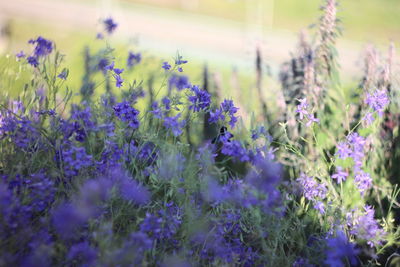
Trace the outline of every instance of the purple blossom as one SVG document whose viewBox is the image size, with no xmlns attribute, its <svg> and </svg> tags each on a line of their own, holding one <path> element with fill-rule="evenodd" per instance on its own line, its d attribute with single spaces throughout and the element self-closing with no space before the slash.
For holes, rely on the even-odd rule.
<svg viewBox="0 0 400 267">
<path fill-rule="evenodd" d="M 179 121 L 180 116 L 181 118 L 181 113 L 180 113 L 173 117 L 165 117 L 164 119 L 164 123 L 163 123 L 166 128 L 172 131 L 172 134 L 176 137 L 182 134 L 183 132 L 183 128 L 187 122 L 184 120 Z"/>
<path fill-rule="evenodd" d="M 242 162 L 246 162 L 251 160 L 250 159 L 248 151 L 243 147 L 239 141 L 235 140 L 228 142 L 223 142 L 223 146 L 221 152 L 222 153 L 225 155 L 230 156 Z"/>
<path fill-rule="evenodd" d="M 154 101 L 151 106 L 152 110 L 150 111 L 153 115 L 156 118 L 161 119 L 163 115 L 161 108 L 159 106 L 157 101 Z"/>
<path fill-rule="evenodd" d="M 67 259 L 72 262 L 75 265 L 79 263 L 80 266 L 91 266 L 95 263 L 97 256 L 97 250 L 91 246 L 90 245 L 87 241 L 83 241 L 83 242 L 72 245 L 67 255 Z"/>
<path fill-rule="evenodd" d="M 122 87 L 122 84 L 124 80 L 122 79 L 120 75 L 115 75 L 116 83 L 116 87 L 118 87 L 118 88 Z"/>
<path fill-rule="evenodd" d="M 21 51 L 16 54 L 17 59 L 24 58 L 27 56 L 25 55 L 24 51 L 21 50 Z"/>
<path fill-rule="evenodd" d="M 194 112 L 198 112 L 202 110 L 206 109 L 210 106 L 211 100 L 211 96 L 207 91 L 199 89 L 199 87 L 197 86 L 192 86 L 191 90 L 196 95 L 192 95 L 188 97 L 188 98 L 191 103 L 190 107 L 189 105 L 189 110 L 193 110 Z"/>
<path fill-rule="evenodd" d="M 117 28 L 118 24 L 114 22 L 114 21 L 111 17 L 109 18 L 108 18 L 104 20 L 103 21 L 104 26 L 106 31 L 107 31 L 108 34 L 112 34 L 115 30 Z"/>
<path fill-rule="evenodd" d="M 321 214 L 325 214 L 325 206 L 323 202 L 319 201 L 318 201 L 314 203 L 314 208 Z"/>
<path fill-rule="evenodd" d="M 84 214 L 80 213 L 79 209 L 70 203 L 64 203 L 59 206 L 52 211 L 52 222 L 57 234 L 62 238 L 66 240 L 74 238 L 79 234 L 79 230 L 83 227 L 87 219 Z"/>
<path fill-rule="evenodd" d="M 357 238 L 367 241 L 367 244 L 371 247 L 378 246 L 376 245 L 381 245 L 384 238 L 386 234 L 385 232 L 374 218 L 375 211 L 372 207 L 368 205 L 364 207 L 364 212 L 360 213 L 356 211 L 352 213 L 349 213 L 346 215 L 347 219 L 347 225 L 349 226 L 351 234 L 357 236 Z"/>
<path fill-rule="evenodd" d="M 385 109 L 390 102 L 387 93 L 384 89 L 380 89 L 382 90 L 375 90 L 375 91 L 371 93 L 367 93 L 366 100 L 365 98 L 365 103 L 369 105 L 373 110 L 377 112 L 380 117 L 383 115 Z"/>
<path fill-rule="evenodd" d="M 62 72 L 57 75 L 57 77 L 63 80 L 67 80 L 66 79 L 68 75 L 68 70 L 64 69 Z"/>
<path fill-rule="evenodd" d="M 360 191 L 361 195 L 364 195 L 365 191 L 366 191 L 372 187 L 372 180 L 369 174 L 361 170 L 355 174 L 355 176 L 354 180 L 357 187 Z"/>
<path fill-rule="evenodd" d="M 113 107 L 116 116 L 122 121 L 128 123 L 128 125 L 132 128 L 136 129 L 139 127 L 139 123 L 140 123 L 138 119 L 139 111 L 132 107 L 129 102 L 125 101 L 118 103 Z"/>
<path fill-rule="evenodd" d="M 335 237 L 329 237 L 326 242 L 327 244 L 326 257 L 325 264 L 331 267 L 336 267 L 345 266 L 345 262 L 349 262 L 351 266 L 357 265 L 357 257 L 358 251 L 353 243 L 349 242 L 346 236 L 343 232 L 339 231 Z"/>
<path fill-rule="evenodd" d="M 341 168 L 342 167 L 337 167 L 337 171 L 334 175 L 333 173 L 332 177 L 334 180 L 335 178 L 338 184 L 342 183 L 342 181 L 346 180 L 347 176 L 348 178 L 348 173 Z"/>
<path fill-rule="evenodd" d="M 296 113 L 300 114 L 299 115 L 300 120 L 303 120 L 304 117 L 308 115 L 308 110 L 307 112 L 308 107 L 307 100 L 306 98 L 299 100 L 300 104 L 298 105 L 297 106 Z"/>
<path fill-rule="evenodd" d="M 79 171 L 80 171 L 85 168 L 92 166 L 93 162 L 93 160 L 92 156 L 87 154 L 85 149 L 86 148 L 82 147 L 71 146 L 70 149 L 69 149 L 62 151 L 63 162 L 64 166 L 64 171 L 66 175 L 70 177 L 78 175 Z"/>
<path fill-rule="evenodd" d="M 224 121 L 225 119 L 225 115 L 223 113 L 222 109 L 217 109 L 213 112 L 214 111 L 210 111 L 209 123 L 218 123 L 219 119 L 220 120 Z"/>
<path fill-rule="evenodd" d="M 118 75 L 123 74 L 121 73 L 125 70 L 124 69 L 114 68 L 113 70 L 116 75 Z"/>
<path fill-rule="evenodd" d="M 166 70 L 170 70 L 171 69 L 171 65 L 167 62 L 163 62 L 162 68 Z"/>
<path fill-rule="evenodd" d="M 136 65 L 140 63 L 142 58 L 141 53 L 134 53 L 130 51 L 128 55 L 127 62 L 128 69 L 129 68 L 131 68 Z"/>
<path fill-rule="evenodd" d="M 34 51 L 32 56 L 37 58 L 42 57 L 48 55 L 52 52 L 53 48 L 53 43 L 50 41 L 40 36 L 36 39 L 32 39 L 28 42 L 31 44 L 35 45 Z"/>
<path fill-rule="evenodd" d="M 306 176 L 303 172 L 300 177 L 297 180 L 299 184 L 300 184 L 304 195 L 306 199 L 313 201 L 317 199 L 323 199 L 325 198 L 328 191 L 326 185 L 322 183 L 318 183 L 313 177 Z"/>
<path fill-rule="evenodd" d="M 39 64 L 39 62 L 37 58 L 33 56 L 29 56 L 27 59 L 27 62 L 34 67 L 37 67 Z"/>
<path fill-rule="evenodd" d="M 169 104 L 171 104 L 171 100 L 167 97 L 165 97 L 167 96 L 163 97 L 162 102 L 165 107 L 165 110 L 169 111 L 171 109 L 171 105 Z"/>
<path fill-rule="evenodd" d="M 352 151 L 349 146 L 346 142 L 339 142 L 337 146 L 337 153 L 340 159 L 344 159 L 350 156 L 350 155 Z"/>
<path fill-rule="evenodd" d="M 168 81 L 168 90 L 170 91 L 175 88 L 179 91 L 192 87 L 187 76 L 183 75 L 172 74 Z"/>
</svg>

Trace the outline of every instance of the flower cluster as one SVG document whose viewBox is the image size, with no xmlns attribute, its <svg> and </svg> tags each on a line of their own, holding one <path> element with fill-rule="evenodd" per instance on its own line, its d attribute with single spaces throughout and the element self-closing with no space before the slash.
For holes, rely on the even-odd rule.
<svg viewBox="0 0 400 267">
<path fill-rule="evenodd" d="M 27 58 L 28 63 L 34 67 L 38 67 L 39 63 L 39 58 L 49 55 L 53 50 L 53 43 L 50 41 L 40 36 L 36 39 L 32 39 L 28 42 L 36 47 L 34 49 L 32 55 Z"/>
<path fill-rule="evenodd" d="M 307 120 L 306 126 L 308 127 L 312 125 L 314 123 L 318 123 L 319 121 L 319 119 L 315 118 L 314 113 L 310 111 L 310 109 L 306 98 L 304 98 L 299 100 L 300 104 L 298 105 L 297 106 L 296 113 L 300 114 L 299 115 L 299 118 L 302 122 L 304 119 L 308 119 Z"/>
<path fill-rule="evenodd" d="M 212 123 L 218 123 L 219 120 L 224 121 L 226 117 L 226 116 L 230 118 L 229 124 L 233 129 L 238 119 L 239 118 L 234 115 L 237 113 L 238 109 L 239 108 L 235 107 L 233 102 L 234 101 L 225 99 L 220 105 L 220 108 L 219 108 L 214 111 L 210 111 L 210 115 L 209 122 Z"/>
<path fill-rule="evenodd" d="M 122 121 L 128 124 L 129 126 L 130 127 L 134 129 L 138 128 L 140 123 L 138 119 L 139 111 L 131 106 L 131 104 L 127 101 L 122 101 L 124 102 L 117 103 L 113 108 L 114 111 L 116 116 Z"/>
</svg>

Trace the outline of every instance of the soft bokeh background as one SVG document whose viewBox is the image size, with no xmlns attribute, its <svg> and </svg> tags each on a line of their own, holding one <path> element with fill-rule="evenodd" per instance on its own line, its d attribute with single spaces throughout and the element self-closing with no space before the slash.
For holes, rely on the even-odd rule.
<svg viewBox="0 0 400 267">
<path fill-rule="evenodd" d="M 236 72 L 244 80 L 254 72 L 256 48 L 260 49 L 267 74 L 276 75 L 282 62 L 290 58 L 290 52 L 295 50 L 300 31 L 306 32 L 312 40 L 313 26 L 320 15 L 319 7 L 322 1 L 318 0 L 135 0 L 0 0 L 0 24 L 2 28 L 1 53 L 13 55 L 21 49 L 28 49 L 27 40 L 40 35 L 55 41 L 59 50 L 68 55 L 66 62 L 71 74 L 69 82 L 71 86 L 78 86 L 83 59 L 82 54 L 84 45 L 99 46 L 95 37 L 101 26 L 100 19 L 111 16 L 119 23 L 119 27 L 112 39 L 113 45 L 118 47 L 122 51 L 131 50 L 142 53 L 147 57 L 153 56 L 160 59 L 171 60 L 178 52 L 191 62 L 185 71 L 196 79 L 200 67 L 207 63 L 214 76 L 229 87 L 232 71 Z M 400 0 L 352 0 L 341 2 L 338 15 L 342 22 L 343 35 L 338 44 L 339 60 L 347 81 L 357 81 L 357 76 L 362 71 L 360 58 L 362 50 L 370 42 L 385 50 L 390 41 L 397 43 L 400 39 Z"/>
</svg>

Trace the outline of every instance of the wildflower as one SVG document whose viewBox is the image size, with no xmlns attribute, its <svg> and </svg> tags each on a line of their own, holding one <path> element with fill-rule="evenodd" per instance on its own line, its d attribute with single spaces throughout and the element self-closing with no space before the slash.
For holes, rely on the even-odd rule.
<svg viewBox="0 0 400 267">
<path fill-rule="evenodd" d="M 306 117 L 308 117 L 308 122 L 306 124 L 307 127 L 309 127 L 313 124 L 311 123 L 318 123 L 319 121 L 320 120 L 316 118 L 315 119 L 314 114 L 310 114 Z"/>
<path fill-rule="evenodd" d="M 171 100 L 167 97 L 163 97 L 162 102 L 164 105 L 166 110 L 168 111 L 171 109 L 170 102 L 171 104 Z"/>
<path fill-rule="evenodd" d="M 351 234 L 357 236 L 357 238 L 367 241 L 367 244 L 372 247 L 382 244 L 383 239 L 386 234 L 384 230 L 379 226 L 378 222 L 374 219 L 374 215 L 375 211 L 371 206 L 366 205 L 363 212 L 359 213 L 355 211 L 346 215 L 347 219 L 347 225 L 349 226 Z"/>
<path fill-rule="evenodd" d="M 57 77 L 63 80 L 67 80 L 66 79 L 68 75 L 68 71 L 69 70 L 65 69 L 59 74 L 58 75 Z"/>
<path fill-rule="evenodd" d="M 118 75 L 123 74 L 121 73 L 125 70 L 124 69 L 114 68 L 113 70 L 116 75 Z"/>
<path fill-rule="evenodd" d="M 300 103 L 297 107 L 296 111 L 299 115 L 300 120 L 303 120 L 304 117 L 308 115 L 308 110 L 307 112 L 308 107 L 307 100 L 305 97 L 304 99 L 300 99 L 299 101 Z"/>
<path fill-rule="evenodd" d="M 52 222 L 57 234 L 65 240 L 70 239 L 76 237 L 79 233 L 79 229 L 84 226 L 87 219 L 84 215 L 79 212 L 78 208 L 70 203 L 64 203 L 52 210 Z"/>
<path fill-rule="evenodd" d="M 183 56 L 178 55 L 178 57 L 175 61 L 175 65 L 182 65 L 187 63 L 188 61 L 187 60 L 183 60 L 182 57 Z"/>
<path fill-rule="evenodd" d="M 208 122 L 211 123 L 218 123 L 219 120 L 225 120 L 225 117 L 223 113 L 222 109 L 216 109 L 214 112 L 210 111 L 210 116 Z"/>
<path fill-rule="evenodd" d="M 352 152 L 348 144 L 344 142 L 340 142 L 337 146 L 337 154 L 338 154 L 340 159 L 344 159 L 350 156 L 351 152 Z"/>
<path fill-rule="evenodd" d="M 223 142 L 223 146 L 221 152 L 225 155 L 233 157 L 237 159 L 242 162 L 245 162 L 250 160 L 250 158 L 247 150 L 243 147 L 239 141 L 235 140 L 228 142 Z"/>
<path fill-rule="evenodd" d="M 129 102 L 125 101 L 116 104 L 113 108 L 116 116 L 122 121 L 128 123 L 129 126 L 135 129 L 139 128 L 139 122 L 138 117 L 139 111 L 132 107 Z"/>
<path fill-rule="evenodd" d="M 103 20 L 103 22 L 105 29 L 106 30 L 108 34 L 112 34 L 115 30 L 117 28 L 118 24 L 114 22 L 115 21 L 111 18 L 106 18 L 108 19 Z"/>
<path fill-rule="evenodd" d="M 16 58 L 18 59 L 26 57 L 25 53 L 23 53 L 25 52 L 21 50 L 21 51 L 16 54 Z"/>
<path fill-rule="evenodd" d="M 97 65 L 99 70 L 100 70 L 105 74 L 108 70 L 109 62 L 107 58 L 103 58 L 99 60 L 98 65 Z"/>
<path fill-rule="evenodd" d="M 168 129 L 170 129 L 175 137 L 176 137 L 182 134 L 182 128 L 185 126 L 186 122 L 185 120 L 178 121 L 181 115 L 181 113 L 180 113 L 173 117 L 166 117 L 164 120 L 164 126 Z"/>
<path fill-rule="evenodd" d="M 318 201 L 314 204 L 314 208 L 321 214 L 325 214 L 325 206 L 323 202 L 319 201 Z"/>
<path fill-rule="evenodd" d="M 189 107 L 189 110 L 193 110 L 194 112 L 198 112 L 205 109 L 209 107 L 211 102 L 211 96 L 207 91 L 199 89 L 199 87 L 197 86 L 192 86 L 191 90 L 196 94 L 188 97 L 189 101 L 192 103 Z"/>
<path fill-rule="evenodd" d="M 372 180 L 369 174 L 361 170 L 355 174 L 354 182 L 355 180 L 356 185 L 360 191 L 362 196 L 368 189 L 370 189 L 372 186 Z"/>
<path fill-rule="evenodd" d="M 337 170 L 338 171 L 334 174 L 332 176 L 333 179 L 336 179 L 337 183 L 339 184 L 347 178 L 348 174 L 346 171 L 342 171 L 344 170 L 340 167 L 338 167 Z"/>
<path fill-rule="evenodd" d="M 51 41 L 39 36 L 38 38 L 34 40 L 34 39 L 29 40 L 29 43 L 35 45 L 33 56 L 34 57 L 38 58 L 41 57 L 48 55 L 52 52 L 53 48 L 53 44 Z"/>
<path fill-rule="evenodd" d="M 171 69 L 171 65 L 167 62 L 163 62 L 162 68 L 166 70 L 170 70 Z"/>
<path fill-rule="evenodd" d="M 87 167 L 91 166 L 93 164 L 93 160 L 92 156 L 87 154 L 85 149 L 86 148 L 82 147 L 71 146 L 71 148 L 67 150 L 62 151 L 62 155 L 64 162 L 64 170 L 66 175 L 69 176 L 74 176 L 78 175 L 79 171 L 84 168 Z"/>
<path fill-rule="evenodd" d="M 369 105 L 373 110 L 377 112 L 380 117 L 382 116 L 384 111 L 386 107 L 389 103 L 390 102 L 386 92 L 384 89 L 380 89 L 382 90 L 376 90 L 372 93 L 367 93 L 366 100 L 365 98 L 365 103 Z"/>
<path fill-rule="evenodd" d="M 27 62 L 34 67 L 36 67 L 40 64 L 39 63 L 37 58 L 33 56 L 29 56 L 27 59 Z"/>
<path fill-rule="evenodd" d="M 163 114 L 162 115 L 162 111 L 160 107 L 159 106 L 157 101 L 154 101 L 151 106 L 152 110 L 150 112 L 152 113 L 155 118 L 161 119 Z"/>
<path fill-rule="evenodd" d="M 101 33 L 97 33 L 96 38 L 97 39 L 101 40 L 104 39 L 104 35 Z"/>
<path fill-rule="evenodd" d="M 75 264 L 79 263 L 79 265 L 84 266 L 92 266 L 95 262 L 97 257 L 97 253 L 96 249 L 91 246 L 90 245 L 87 241 L 83 241 L 83 242 L 78 243 L 71 246 L 67 255 L 67 259 L 74 263 Z"/>
<path fill-rule="evenodd" d="M 142 58 L 140 53 L 136 53 L 136 54 L 130 51 L 128 55 L 127 61 L 127 65 L 129 69 L 130 68 L 140 63 Z"/>
<path fill-rule="evenodd" d="M 311 200 L 315 200 L 316 198 L 323 199 L 325 198 L 328 190 L 327 189 L 325 184 L 321 183 L 317 183 L 313 178 L 314 177 L 309 177 L 302 173 L 300 177 L 297 180 L 301 186 L 303 191 L 303 193 L 306 199 Z"/>
<path fill-rule="evenodd" d="M 168 87 L 170 92 L 173 88 L 175 88 L 179 91 L 183 90 L 184 89 L 190 88 L 191 85 L 187 76 L 183 75 L 172 74 L 168 81 Z"/>
<path fill-rule="evenodd" d="M 326 242 L 327 243 L 326 258 L 324 263 L 331 267 L 335 266 L 345 266 L 344 262 L 349 262 L 351 266 L 356 265 L 357 263 L 357 258 L 358 250 L 355 249 L 355 245 L 353 243 L 349 242 L 347 238 L 343 232 L 339 231 L 335 237 L 329 237 Z"/>
</svg>

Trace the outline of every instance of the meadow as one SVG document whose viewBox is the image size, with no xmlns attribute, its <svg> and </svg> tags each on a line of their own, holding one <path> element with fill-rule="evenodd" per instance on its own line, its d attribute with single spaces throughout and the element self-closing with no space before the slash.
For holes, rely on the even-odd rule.
<svg viewBox="0 0 400 267">
<path fill-rule="evenodd" d="M 300 37 L 296 49 L 282 66 L 277 77 L 268 75 L 260 55 L 256 57 L 254 74 L 248 75 L 222 70 L 232 81 L 224 85 L 204 65 L 196 63 L 178 53 L 165 60 L 140 51 L 140 47 L 122 44 L 112 40 L 120 25 L 111 17 L 101 18 L 102 30 L 87 37 L 65 53 L 52 39 L 51 28 L 39 36 L 31 36 L 16 54 L 1 56 L 0 64 L 0 266 L 398 266 L 400 262 L 399 240 L 400 114 L 399 82 L 394 43 L 383 52 L 370 45 L 364 53 L 364 65 L 357 83 L 343 83 L 335 49 L 342 23 L 337 18 L 336 0 L 325 0 L 312 33 L 312 42 Z M 80 58 L 68 59 L 69 54 L 80 53 Z"/>
</svg>

